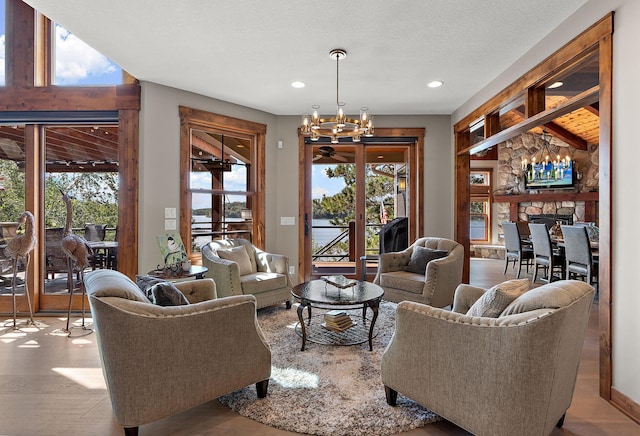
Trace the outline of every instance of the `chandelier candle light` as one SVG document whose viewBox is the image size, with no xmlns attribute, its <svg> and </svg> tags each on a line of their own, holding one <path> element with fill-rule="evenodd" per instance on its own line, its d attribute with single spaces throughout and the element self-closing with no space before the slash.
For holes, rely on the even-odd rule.
<svg viewBox="0 0 640 436">
<path fill-rule="evenodd" d="M 549 141 L 547 139 L 547 132 L 543 130 L 542 138 L 543 144 L 539 151 L 533 154 L 530 163 L 527 158 L 522 159 L 521 164 L 522 171 L 524 172 L 528 182 L 539 180 L 548 180 L 546 181 L 562 180 L 570 166 L 572 160 L 568 155 L 562 160 L 559 152 L 555 153 L 551 150 Z M 556 158 L 551 162 L 551 158 L 555 155 Z"/>
<path fill-rule="evenodd" d="M 345 50 L 341 49 L 334 49 L 329 52 L 330 58 L 336 61 L 336 117 L 321 118 L 318 112 L 319 106 L 315 105 L 311 107 L 315 110 L 310 116 L 308 113 L 302 114 L 302 122 L 300 128 L 301 134 L 308 137 L 313 141 L 317 141 L 321 137 L 327 137 L 331 138 L 331 143 L 338 144 L 339 138 L 343 137 L 352 138 L 353 142 L 359 142 L 362 136 L 373 136 L 374 130 L 373 122 L 365 107 L 361 108 L 359 120 L 347 117 L 344 113 L 344 103 L 339 101 L 339 61 L 345 58 L 347 54 Z"/>
</svg>

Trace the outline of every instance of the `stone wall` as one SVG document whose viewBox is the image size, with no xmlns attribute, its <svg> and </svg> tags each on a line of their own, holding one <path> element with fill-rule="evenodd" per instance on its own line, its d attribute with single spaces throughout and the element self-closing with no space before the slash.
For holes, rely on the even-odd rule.
<svg viewBox="0 0 640 436">
<path fill-rule="evenodd" d="M 522 171 L 522 161 L 525 157 L 531 162 L 531 156 L 542 147 L 542 140 L 539 134 L 526 133 L 498 145 L 498 172 L 494 194 L 519 194 L 537 192 L 525 188 L 524 179 Z M 588 144 L 588 150 L 579 150 L 554 137 L 550 137 L 550 143 L 553 149 L 557 149 L 562 158 L 568 155 L 574 161 L 578 179 L 574 191 L 579 192 L 597 191 L 599 186 L 598 175 L 599 170 L 598 151 L 598 144 Z M 544 192 L 555 192 L 545 188 Z"/>
<path fill-rule="evenodd" d="M 550 214 L 559 215 L 573 215 L 573 222 L 585 222 L 585 201 L 558 201 L 556 202 L 523 202 L 518 204 L 518 220 L 527 221 L 530 215 Z M 498 203 L 497 218 L 497 222 L 501 223 L 506 221 L 510 221 L 510 216 L 509 203 Z M 501 227 L 499 223 L 500 228 L 499 233 L 502 233 Z M 500 242 L 502 242 L 502 237 L 500 237 Z"/>
<path fill-rule="evenodd" d="M 574 161 L 578 179 L 574 190 L 529 190 L 525 188 L 522 170 L 522 159 L 526 158 L 530 161 L 532 156 L 542 145 L 541 135 L 526 133 L 498 145 L 498 173 L 494 193 L 499 195 L 510 194 L 521 194 L 541 192 L 586 192 L 597 191 L 599 183 L 598 176 L 599 169 L 598 152 L 598 144 L 588 144 L 588 150 L 579 150 L 554 137 L 549 140 L 552 148 L 557 149 L 562 157 L 568 155 Z M 518 208 L 518 220 L 528 221 L 528 216 L 543 214 L 572 215 L 574 223 L 585 221 L 585 201 L 559 201 L 541 202 L 531 201 L 519 203 Z M 500 223 L 510 220 L 509 203 L 498 203 L 496 220 Z M 499 241 L 503 243 L 501 226 L 499 232 L 500 236 Z"/>
</svg>

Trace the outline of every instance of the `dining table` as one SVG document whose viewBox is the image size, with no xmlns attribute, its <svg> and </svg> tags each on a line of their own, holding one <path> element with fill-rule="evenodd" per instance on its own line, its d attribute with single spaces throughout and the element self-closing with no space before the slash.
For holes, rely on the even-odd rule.
<svg viewBox="0 0 640 436">
<path fill-rule="evenodd" d="M 87 241 L 87 245 L 96 253 L 104 259 L 103 266 L 108 269 L 117 269 L 117 255 L 118 241 Z"/>
</svg>

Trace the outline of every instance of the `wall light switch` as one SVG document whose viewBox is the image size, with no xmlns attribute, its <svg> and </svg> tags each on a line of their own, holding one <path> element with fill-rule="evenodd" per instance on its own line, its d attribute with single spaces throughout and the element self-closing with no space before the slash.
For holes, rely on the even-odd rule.
<svg viewBox="0 0 640 436">
<path fill-rule="evenodd" d="M 171 218 L 175 219 L 176 217 L 176 208 L 165 208 L 165 218 L 167 218 L 171 219 Z"/>
<path fill-rule="evenodd" d="M 177 223 L 175 219 L 165 219 L 165 230 L 176 230 Z"/>
<path fill-rule="evenodd" d="M 295 225 L 295 217 L 281 217 L 281 225 Z"/>
<path fill-rule="evenodd" d="M 295 267 L 293 266 L 289 266 L 289 274 L 293 274 L 291 275 L 295 274 Z"/>
</svg>

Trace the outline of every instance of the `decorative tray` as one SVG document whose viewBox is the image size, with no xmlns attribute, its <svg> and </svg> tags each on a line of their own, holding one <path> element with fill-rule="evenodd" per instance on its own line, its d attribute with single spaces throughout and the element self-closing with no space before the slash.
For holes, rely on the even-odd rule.
<svg viewBox="0 0 640 436">
<path fill-rule="evenodd" d="M 330 276 L 321 276 L 321 279 L 330 284 L 338 288 L 343 289 L 357 285 L 358 281 L 354 279 L 350 279 L 342 275 L 332 275 Z"/>
</svg>

